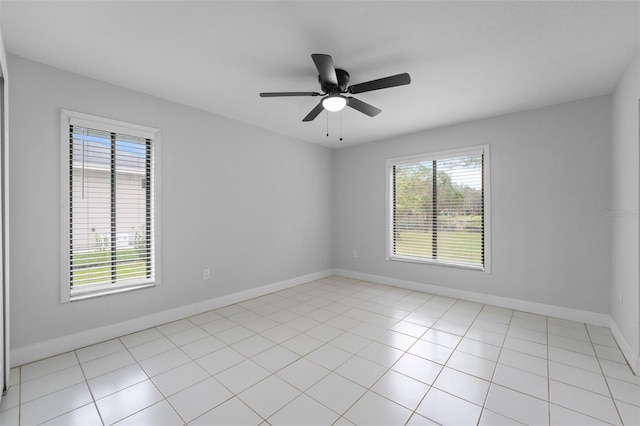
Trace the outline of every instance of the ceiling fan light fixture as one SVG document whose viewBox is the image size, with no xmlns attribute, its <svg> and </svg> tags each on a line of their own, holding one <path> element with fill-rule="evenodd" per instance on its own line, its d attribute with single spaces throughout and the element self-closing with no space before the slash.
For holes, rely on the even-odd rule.
<svg viewBox="0 0 640 426">
<path fill-rule="evenodd" d="M 341 110 L 345 107 L 347 103 L 347 99 L 343 96 L 339 95 L 330 95 L 322 100 L 322 104 L 325 109 L 331 112 L 337 112 Z"/>
<path fill-rule="evenodd" d="M 404 73 L 365 82 L 349 86 L 350 76 L 347 71 L 335 68 L 332 57 L 326 54 L 311 54 L 312 58 L 319 74 L 318 79 L 322 92 L 260 92 L 261 97 L 313 96 L 322 96 L 321 100 L 301 121 L 306 122 L 313 121 L 322 111 L 337 112 L 347 106 L 370 117 L 376 116 L 381 110 L 350 95 L 399 86 L 410 84 L 411 79 L 408 73 Z"/>
</svg>

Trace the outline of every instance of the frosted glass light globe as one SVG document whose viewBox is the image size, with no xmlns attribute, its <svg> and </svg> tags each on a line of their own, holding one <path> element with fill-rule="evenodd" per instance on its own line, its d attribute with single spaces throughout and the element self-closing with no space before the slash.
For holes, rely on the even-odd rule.
<svg viewBox="0 0 640 426">
<path fill-rule="evenodd" d="M 323 108 L 331 112 L 336 112 L 341 110 L 345 107 L 347 103 L 347 99 L 345 97 L 338 95 L 330 95 L 322 101 Z"/>
</svg>

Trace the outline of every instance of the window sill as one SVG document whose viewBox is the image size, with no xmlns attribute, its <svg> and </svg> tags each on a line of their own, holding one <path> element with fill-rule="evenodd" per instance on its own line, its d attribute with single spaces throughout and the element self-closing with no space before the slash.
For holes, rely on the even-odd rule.
<svg viewBox="0 0 640 426">
<path fill-rule="evenodd" d="M 127 292 L 141 289 L 153 287 L 155 286 L 155 282 L 154 282 L 124 286 L 90 290 L 86 291 L 81 291 L 73 292 L 70 296 L 70 301 L 72 302 L 90 299 L 104 296 Z"/>
<path fill-rule="evenodd" d="M 481 266 L 477 266 L 451 261 L 436 260 L 418 257 L 396 255 L 392 255 L 388 256 L 387 260 L 392 261 L 398 261 L 403 262 L 424 264 L 454 268 L 470 270 L 484 272 L 488 272 L 485 267 Z"/>
</svg>

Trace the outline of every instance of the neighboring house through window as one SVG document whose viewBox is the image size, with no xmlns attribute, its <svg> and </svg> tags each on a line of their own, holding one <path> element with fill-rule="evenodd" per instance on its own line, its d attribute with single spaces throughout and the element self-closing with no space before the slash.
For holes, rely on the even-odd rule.
<svg viewBox="0 0 640 426">
<path fill-rule="evenodd" d="M 158 283 L 159 219 L 157 202 L 159 153 L 159 129 L 61 110 L 61 135 L 62 139 L 61 172 L 63 206 L 62 217 L 62 302 L 71 301 L 152 286 Z"/>
<path fill-rule="evenodd" d="M 388 203 L 387 256 L 389 260 L 430 263 L 484 270 L 489 271 L 489 174 L 489 146 L 471 148 L 387 160 Z"/>
</svg>

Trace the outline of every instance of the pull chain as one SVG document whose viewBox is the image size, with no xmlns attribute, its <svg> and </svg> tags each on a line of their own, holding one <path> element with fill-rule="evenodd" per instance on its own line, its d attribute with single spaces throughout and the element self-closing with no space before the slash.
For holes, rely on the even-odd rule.
<svg viewBox="0 0 640 426">
<path fill-rule="evenodd" d="M 326 137 L 329 137 L 329 112 L 326 112 Z M 343 141 L 343 136 L 342 138 L 343 130 L 342 118 L 342 114 L 340 111 L 340 135 L 339 140 L 342 141 Z"/>
<path fill-rule="evenodd" d="M 329 122 L 328 117 L 329 119 L 329 115 L 328 110 L 326 113 L 325 111 L 326 119 L 326 136 L 329 137 Z"/>
</svg>

